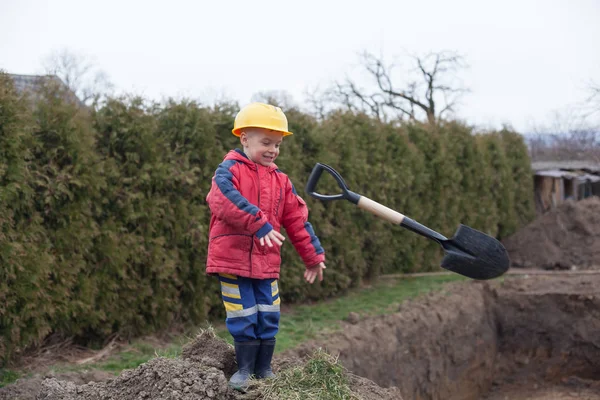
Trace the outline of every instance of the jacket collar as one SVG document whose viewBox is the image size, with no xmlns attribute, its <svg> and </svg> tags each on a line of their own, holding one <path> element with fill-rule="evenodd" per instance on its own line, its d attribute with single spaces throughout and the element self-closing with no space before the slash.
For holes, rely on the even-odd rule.
<svg viewBox="0 0 600 400">
<path fill-rule="evenodd" d="M 237 148 L 229 151 L 224 158 L 224 160 L 235 160 L 244 163 L 253 169 L 263 168 L 267 168 L 270 172 L 278 169 L 277 164 L 273 163 L 268 167 L 263 166 L 250 160 L 246 154 L 241 150 L 241 149 Z"/>
</svg>

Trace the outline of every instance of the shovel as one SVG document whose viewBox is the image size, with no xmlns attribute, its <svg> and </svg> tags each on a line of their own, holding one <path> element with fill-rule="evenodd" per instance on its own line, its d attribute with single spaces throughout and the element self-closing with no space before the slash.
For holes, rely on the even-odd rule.
<svg viewBox="0 0 600 400">
<path fill-rule="evenodd" d="M 451 271 L 476 280 L 486 280 L 495 278 L 505 273 L 510 265 L 508 254 L 504 246 L 496 239 L 472 228 L 461 224 L 451 239 L 447 238 L 439 233 L 383 205 L 349 190 L 340 174 L 328 165 L 317 163 L 310 176 L 305 190 L 310 196 L 323 201 L 328 201 L 345 199 L 355 204 L 360 208 L 368 211 L 384 219 L 437 242 L 441 245 L 445 253 L 441 263 L 441 267 Z M 324 170 L 334 177 L 343 193 L 333 195 L 325 195 L 315 192 L 316 185 Z"/>
</svg>

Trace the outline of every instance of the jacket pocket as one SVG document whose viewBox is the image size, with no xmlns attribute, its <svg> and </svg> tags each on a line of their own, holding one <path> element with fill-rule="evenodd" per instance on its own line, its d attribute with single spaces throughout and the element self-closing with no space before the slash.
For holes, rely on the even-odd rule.
<svg viewBox="0 0 600 400">
<path fill-rule="evenodd" d="M 269 248 L 266 256 L 267 258 L 267 273 L 279 272 L 281 264 L 281 249 L 277 246 L 272 247 L 274 248 Z"/>
<path fill-rule="evenodd" d="M 210 238 L 209 245 L 209 252 L 213 258 L 232 261 L 245 262 L 249 262 L 252 245 L 252 236 L 244 234 L 222 234 Z"/>
<path fill-rule="evenodd" d="M 304 199 L 300 196 L 296 194 L 296 198 L 298 202 L 298 210 L 302 217 L 305 221 L 308 219 L 308 208 L 307 204 Z"/>
<path fill-rule="evenodd" d="M 305 201 L 301 196 L 297 195 L 296 196 L 296 197 L 301 206 L 306 206 L 306 202 Z"/>
</svg>

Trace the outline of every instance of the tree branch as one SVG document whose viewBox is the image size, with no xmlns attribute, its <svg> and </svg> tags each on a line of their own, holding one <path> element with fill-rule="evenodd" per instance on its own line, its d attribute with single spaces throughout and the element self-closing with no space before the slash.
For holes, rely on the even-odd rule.
<svg viewBox="0 0 600 400">
<path fill-rule="evenodd" d="M 349 105 L 356 103 L 382 121 L 387 118 L 387 111 L 392 110 L 401 121 L 405 116 L 412 120 L 417 120 L 416 111 L 424 113 L 428 122 L 434 123 L 446 113 L 453 111 L 458 99 L 466 90 L 454 84 L 450 83 L 449 78 L 458 68 L 463 67 L 461 57 L 452 52 L 430 53 L 423 57 L 412 56 L 412 62 L 416 65 L 412 76 L 405 73 L 405 81 L 402 85 L 392 79 L 392 72 L 394 65 L 386 65 L 382 59 L 366 51 L 361 54 L 363 67 L 368 75 L 374 82 L 376 91 L 371 93 L 359 88 L 353 79 L 346 78 L 345 83 L 336 83 L 336 90 L 342 103 L 350 109 Z M 437 112 L 438 108 L 437 101 L 442 101 L 441 111 Z"/>
</svg>

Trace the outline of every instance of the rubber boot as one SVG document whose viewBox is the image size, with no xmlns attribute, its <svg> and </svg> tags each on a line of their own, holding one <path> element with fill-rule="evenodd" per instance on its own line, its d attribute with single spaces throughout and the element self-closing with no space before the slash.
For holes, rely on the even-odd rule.
<svg viewBox="0 0 600 400">
<path fill-rule="evenodd" d="M 255 374 L 257 379 L 273 378 L 276 376 L 272 371 L 271 366 L 271 362 L 275 347 L 276 341 L 275 337 L 274 339 L 261 340 L 260 348 L 258 353 L 256 362 L 255 367 Z"/>
<path fill-rule="evenodd" d="M 229 385 L 234 389 L 245 392 L 248 388 L 250 379 L 254 373 L 257 355 L 260 348 L 261 340 L 251 340 L 253 341 L 240 342 L 234 341 L 234 345 L 236 354 L 236 359 L 238 366 L 238 371 L 230 378 Z"/>
</svg>

